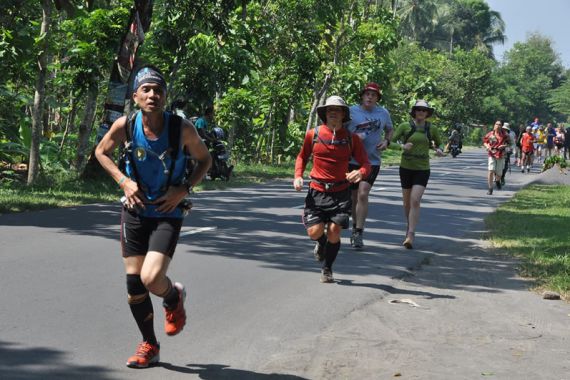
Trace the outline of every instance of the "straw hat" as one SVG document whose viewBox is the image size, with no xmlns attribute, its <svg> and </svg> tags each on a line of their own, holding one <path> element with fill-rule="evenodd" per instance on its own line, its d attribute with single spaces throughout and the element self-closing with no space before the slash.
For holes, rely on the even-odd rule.
<svg viewBox="0 0 570 380">
<path fill-rule="evenodd" d="M 334 95 L 327 98 L 324 105 L 317 107 L 317 113 L 319 117 L 322 121 L 326 123 L 326 108 L 329 106 L 338 106 L 344 108 L 344 114 L 343 123 L 351 120 L 350 115 L 350 110 L 345 101 L 339 96 Z"/>
<path fill-rule="evenodd" d="M 434 112 L 434 108 L 430 107 L 429 103 L 426 101 L 422 99 L 416 101 L 415 105 L 411 108 L 411 110 L 410 114 L 415 117 L 415 110 L 419 108 L 423 109 L 427 109 L 428 113 L 428 117 L 432 116 Z"/>
</svg>

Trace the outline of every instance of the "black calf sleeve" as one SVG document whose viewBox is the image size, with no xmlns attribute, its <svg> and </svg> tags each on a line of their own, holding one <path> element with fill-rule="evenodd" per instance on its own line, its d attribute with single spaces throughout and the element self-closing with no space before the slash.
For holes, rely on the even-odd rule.
<svg viewBox="0 0 570 380">
<path fill-rule="evenodd" d="M 163 297 L 163 306 L 168 309 L 171 310 L 175 309 L 177 306 L 180 298 L 178 289 L 172 284 L 171 280 L 167 278 L 169 282 L 169 288 Z"/>
<path fill-rule="evenodd" d="M 332 266 L 338 254 L 341 245 L 340 241 L 336 243 L 332 243 L 328 240 L 325 247 L 325 259 L 323 263 L 323 268 L 327 268 L 332 269 Z"/>
<path fill-rule="evenodd" d="M 129 305 L 134 318 L 143 337 L 143 340 L 153 344 L 157 344 L 157 340 L 155 335 L 153 323 L 153 306 L 147 290 L 141 280 L 140 275 L 127 274 L 127 278 L 126 278 L 129 301 Z"/>
<path fill-rule="evenodd" d="M 139 301 L 144 301 L 144 298 L 148 297 L 148 291 L 142 282 L 140 275 L 132 274 L 127 274 L 126 277 L 127 289 L 129 300 L 129 304 L 135 304 Z"/>
<path fill-rule="evenodd" d="M 326 244 L 327 240 L 327 236 L 324 232 L 320 237 L 315 240 L 322 246 L 324 246 Z"/>
</svg>

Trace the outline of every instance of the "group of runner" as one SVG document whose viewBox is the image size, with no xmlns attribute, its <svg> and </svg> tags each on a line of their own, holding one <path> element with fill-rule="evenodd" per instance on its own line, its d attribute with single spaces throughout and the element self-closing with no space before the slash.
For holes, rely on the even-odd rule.
<svg viewBox="0 0 570 380">
<path fill-rule="evenodd" d="M 559 156 L 565 159 L 570 158 L 568 154 L 570 146 L 570 127 L 566 128 L 560 122 L 556 128 L 550 122 L 545 125 L 539 123 L 538 117 L 532 123 L 527 126 L 521 124 L 517 133 L 518 138 L 515 159 L 515 165 L 520 166 L 522 172 L 526 167 L 527 170 L 535 163 L 541 163 L 546 159 L 553 156 Z M 522 140 L 526 133 L 525 141 L 526 144 L 523 150 Z M 526 153 L 526 160 L 523 159 L 523 153 Z"/>
<path fill-rule="evenodd" d="M 486 134 L 483 139 L 483 143 L 488 152 L 488 195 L 493 194 L 493 188 L 501 189 L 505 182 L 505 176 L 510 163 L 510 156 L 514 153 L 516 166 L 520 167 L 521 173 L 529 173 L 533 164 L 542 162 L 549 157 L 558 156 L 567 159 L 570 146 L 570 127 L 565 129 L 562 123 L 555 128 L 550 122 L 545 126 L 539 123 L 539 119 L 535 118 L 533 122 L 525 127 L 522 123 L 517 131 L 511 129 L 508 123 L 497 120 L 494 125 L 493 130 Z"/>
<path fill-rule="evenodd" d="M 388 111 L 377 104 L 382 95 L 379 84 L 372 82 L 366 84 L 360 93 L 360 104 L 349 107 L 340 96 L 331 96 L 316 110 L 323 124 L 308 131 L 296 160 L 293 187 L 300 192 L 304 183 L 303 175 L 308 162 L 312 160 L 309 189 L 305 201 L 303 220 L 309 237 L 316 242 L 313 251 L 315 257 L 322 265 L 320 281 L 324 283 L 334 283 L 332 267 L 340 248 L 340 236 L 342 229 L 348 228 L 352 217 L 351 245 L 355 248 L 362 248 L 364 226 L 368 211 L 368 195 L 380 171 L 381 153 L 393 142 L 399 143 L 403 152 L 399 170 L 403 201 L 404 214 L 407 226 L 403 246 L 409 249 L 413 248 L 416 226 L 419 220 L 420 204 L 430 176 L 429 150 L 434 149 L 437 156 L 443 156 L 442 141 L 436 128 L 430 128 L 429 118 L 435 110 L 424 100 L 416 101 L 410 112 L 411 119 L 394 128 Z"/>
<path fill-rule="evenodd" d="M 186 291 L 181 283 L 172 281 L 167 274 L 177 243 L 185 213 L 181 205 L 188 207 L 184 200 L 193 187 L 203 179 L 211 164 L 211 157 L 194 125 L 189 121 L 164 111 L 167 87 L 163 75 L 156 67 L 148 66 L 135 72 L 132 98 L 140 110 L 132 117 L 122 117 L 116 120 L 96 148 L 96 158 L 124 192 L 121 220 L 121 248 L 126 275 L 127 301 L 143 339 L 127 362 L 128 367 L 145 368 L 159 361 L 160 348 L 154 329 L 154 313 L 150 293 L 162 298 L 165 312 L 165 333 L 171 336 L 178 334 L 187 321 L 184 305 Z M 349 107 L 340 96 L 330 96 L 316 111 L 322 123 L 307 132 L 295 164 L 293 187 L 298 191 L 303 189 L 305 168 L 312 161 L 309 189 L 305 199 L 303 218 L 308 236 L 315 242 L 312 254 L 322 264 L 320 282 L 334 283 L 333 266 L 340 249 L 342 229 L 349 228 L 352 215 L 351 246 L 357 249 L 364 247 L 364 231 L 368 210 L 369 193 L 380 172 L 382 151 L 397 143 L 402 150 L 399 171 L 406 231 L 402 245 L 409 250 L 413 248 L 421 201 L 430 177 L 430 150 L 443 157 L 442 140 L 436 127 L 432 129 L 429 119 L 435 111 L 425 100 L 416 100 L 410 111 L 410 118 L 394 128 L 389 112 L 378 104 L 383 94 L 378 83 L 369 82 L 359 91 L 360 103 Z M 497 121 L 493 130 L 485 136 L 484 142 L 489 152 L 489 190 L 492 194 L 493 182 L 501 187 L 501 171 L 504 165 L 503 153 L 512 141 L 501 122 Z M 123 172 L 112 158 L 118 145 L 123 145 L 127 156 Z M 190 155 L 197 165 L 191 173 L 187 173 L 187 160 Z M 523 158 L 527 139 L 521 139 Z"/>
</svg>

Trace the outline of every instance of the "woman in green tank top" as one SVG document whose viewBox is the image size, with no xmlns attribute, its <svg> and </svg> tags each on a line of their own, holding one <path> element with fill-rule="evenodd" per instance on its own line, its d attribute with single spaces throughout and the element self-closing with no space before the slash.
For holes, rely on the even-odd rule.
<svg viewBox="0 0 570 380">
<path fill-rule="evenodd" d="M 426 189 L 430 174 L 429 150 L 433 148 L 438 156 L 444 156 L 440 146 L 442 142 L 437 129 L 430 127 L 430 123 L 426 120 L 433 114 L 434 110 L 425 100 L 417 100 L 410 113 L 412 117 L 411 122 L 402 123 L 396 130 L 392 138 L 393 142 L 399 142 L 402 148 L 402 154 L 400 166 L 400 179 L 402 190 L 404 211 L 407 223 L 406 236 L 403 245 L 409 249 L 413 248 L 415 229 L 419 219 L 421 199 Z"/>
</svg>

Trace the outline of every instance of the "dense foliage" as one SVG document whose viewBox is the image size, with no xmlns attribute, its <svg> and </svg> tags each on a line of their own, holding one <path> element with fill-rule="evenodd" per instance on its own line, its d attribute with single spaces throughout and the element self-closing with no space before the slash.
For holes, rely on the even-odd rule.
<svg viewBox="0 0 570 380">
<path fill-rule="evenodd" d="M 395 124 L 407 118 L 410 105 L 417 98 L 427 98 L 437 109 L 433 124 L 444 130 L 458 124 L 468 127 L 485 125 L 500 117 L 515 124 L 526 123 L 534 117 L 555 122 L 565 121 L 570 113 L 568 77 L 548 38 L 534 34 L 525 42 L 516 44 L 506 55 L 504 62 L 495 61 L 491 46 L 504 40 L 504 21 L 482 0 L 411 0 L 389 1 L 343 0 L 320 1 L 314 0 L 154 0 L 150 27 L 138 56 L 139 62 L 150 62 L 163 69 L 168 79 L 170 100 L 186 100 L 185 112 L 191 116 L 198 115 L 209 105 L 215 105 L 217 124 L 226 130 L 235 160 L 266 163 L 293 159 L 306 130 L 317 123 L 315 109 L 330 94 L 340 94 L 352 103 L 358 102 L 358 91 L 367 81 L 377 81 L 383 88 L 383 104 L 390 110 Z M 32 125 L 39 125 L 42 138 L 39 144 L 40 169 L 44 174 L 80 172 L 84 164 L 85 146 L 94 144 L 98 124 L 101 119 L 111 69 L 133 5 L 143 0 L 44 0 L 40 1 L 6 0 L 0 4 L 0 69 L 4 78 L 0 86 L 0 180 L 4 185 L 19 179 L 15 164 L 27 163 L 33 150 Z M 47 52 L 48 65 L 40 120 L 34 123 L 34 99 L 38 97 L 39 58 Z M 477 128 L 467 132 L 476 140 L 481 134 Z M 42 22 L 49 22 L 49 32 L 41 32 Z"/>
</svg>

